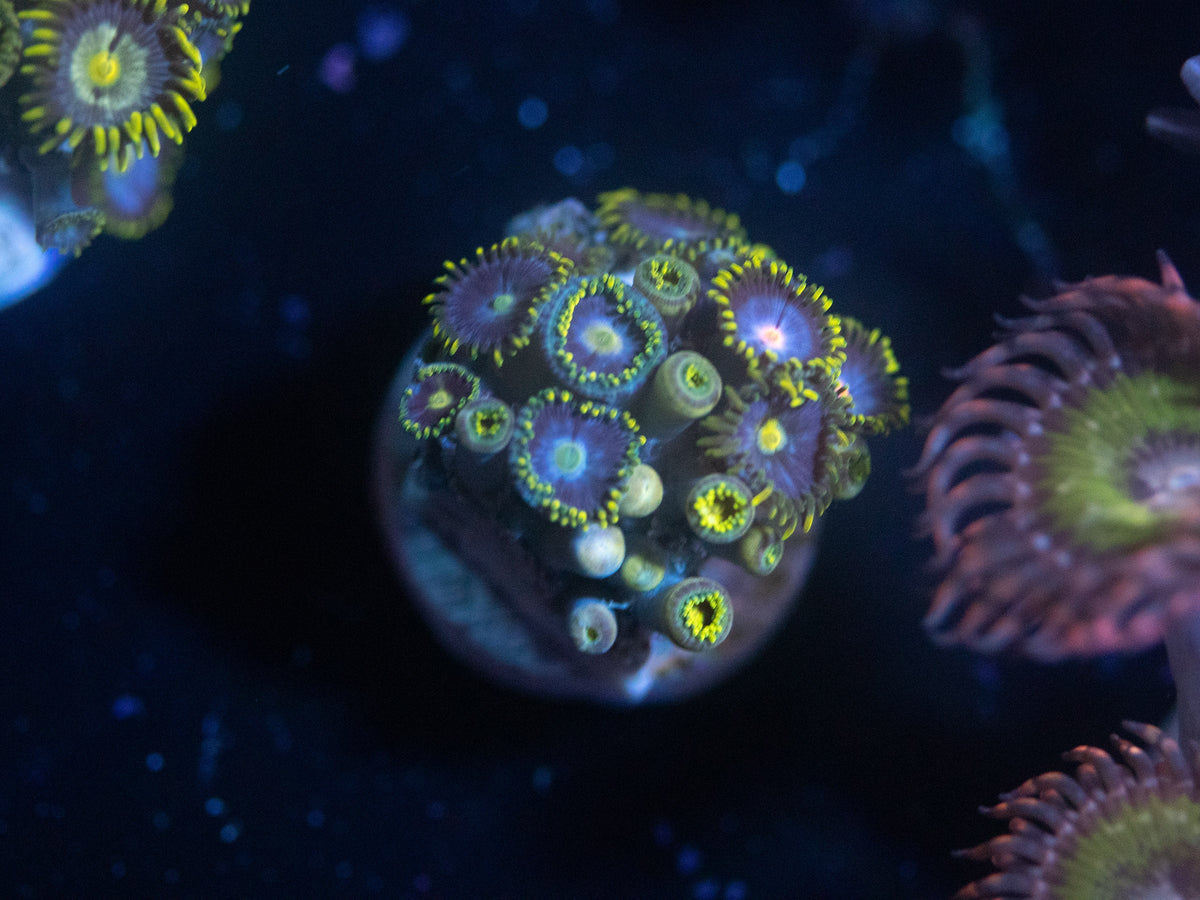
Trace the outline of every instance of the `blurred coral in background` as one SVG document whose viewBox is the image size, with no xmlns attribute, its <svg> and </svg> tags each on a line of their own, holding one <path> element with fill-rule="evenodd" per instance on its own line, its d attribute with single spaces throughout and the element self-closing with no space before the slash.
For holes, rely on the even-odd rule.
<svg viewBox="0 0 1200 900">
<path fill-rule="evenodd" d="M 133 240 L 162 224 L 172 207 L 172 189 L 181 160 L 184 135 L 198 123 L 192 106 L 204 100 L 219 80 L 220 62 L 229 51 L 251 3 L 202 0 L 189 4 L 176 0 L 0 0 L 0 275 L 0 307 L 32 293 L 54 276 L 64 257 L 77 256 L 102 232 Z"/>
</svg>

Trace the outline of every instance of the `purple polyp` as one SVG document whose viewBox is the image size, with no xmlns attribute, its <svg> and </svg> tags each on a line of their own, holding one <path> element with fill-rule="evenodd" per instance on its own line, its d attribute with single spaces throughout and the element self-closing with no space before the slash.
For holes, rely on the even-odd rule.
<svg viewBox="0 0 1200 900">
<path fill-rule="evenodd" d="M 751 286 L 748 297 L 735 295 L 730 297 L 739 333 L 757 354 L 772 353 L 783 359 L 792 358 L 807 360 L 818 353 L 819 346 L 813 331 L 813 323 L 804 311 L 781 296 L 765 293 Z"/>
<path fill-rule="evenodd" d="M 749 473 L 758 471 L 783 494 L 792 498 L 801 498 L 811 491 L 822 432 L 820 403 L 807 402 L 795 407 L 772 404 L 768 399 L 759 399 L 751 403 L 743 414 L 733 436 L 734 444 L 743 449 L 731 455 L 738 467 Z M 782 445 L 772 453 L 760 448 L 759 431 L 772 419 L 785 438 Z"/>
<path fill-rule="evenodd" d="M 485 353 L 501 347 L 521 334 L 530 315 L 530 308 L 538 304 L 541 292 L 555 277 L 556 263 L 542 252 L 527 256 L 512 248 L 502 248 L 483 256 L 455 272 L 455 277 L 447 279 L 443 291 L 435 295 L 446 336 Z"/>
<path fill-rule="evenodd" d="M 642 339 L 631 322 L 618 318 L 612 309 L 612 301 L 605 293 L 588 294 L 580 300 L 574 311 L 571 330 L 566 337 L 564 351 L 570 355 L 579 366 L 598 373 L 618 376 L 635 362 L 634 358 L 641 348 Z M 611 343 L 599 344 L 588 340 L 594 329 L 612 333 L 614 339 Z"/>
<path fill-rule="evenodd" d="M 533 434 L 528 443 L 531 473 L 539 482 L 552 487 L 555 497 L 563 503 L 579 509 L 593 509 L 603 506 L 609 493 L 618 483 L 629 436 L 625 427 L 618 421 L 581 415 L 569 404 L 557 403 L 544 405 L 533 418 Z"/>
</svg>

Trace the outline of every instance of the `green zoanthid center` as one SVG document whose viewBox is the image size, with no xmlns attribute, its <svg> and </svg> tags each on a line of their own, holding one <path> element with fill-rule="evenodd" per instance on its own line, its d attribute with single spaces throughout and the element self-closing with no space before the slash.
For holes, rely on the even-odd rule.
<svg viewBox="0 0 1200 900">
<path fill-rule="evenodd" d="M 493 295 L 490 302 L 490 308 L 493 313 L 499 316 L 504 316 L 511 312 L 516 304 L 517 298 L 512 292 L 504 292 Z"/>
<path fill-rule="evenodd" d="M 589 352 L 598 356 L 609 356 L 621 352 L 624 343 L 620 334 L 608 322 L 599 321 L 588 324 L 583 330 L 582 342 Z"/>
<path fill-rule="evenodd" d="M 108 87 L 120 77 L 121 67 L 119 57 L 107 50 L 103 50 L 93 55 L 88 65 L 88 75 L 92 82 L 99 87 Z"/>
<path fill-rule="evenodd" d="M 776 418 L 772 417 L 765 420 L 761 423 L 756 433 L 756 444 L 759 451 L 767 455 L 775 454 L 787 445 L 787 433 Z"/>
<path fill-rule="evenodd" d="M 454 404 L 455 400 L 454 395 L 448 390 L 444 388 L 438 388 L 430 394 L 427 400 L 427 407 L 433 410 L 444 410 L 449 408 Z"/>
<path fill-rule="evenodd" d="M 553 451 L 553 463 L 560 477 L 571 479 L 575 478 L 582 474 L 586 468 L 587 454 L 586 447 L 578 441 L 567 439 L 561 439 L 554 444 Z"/>
<path fill-rule="evenodd" d="M 1072 533 L 1077 540 L 1098 551 L 1137 547 L 1160 539 L 1179 524 L 1200 521 L 1200 385 L 1149 371 L 1135 376 L 1118 375 L 1108 386 L 1092 388 L 1079 406 L 1065 410 L 1061 421 L 1047 426 L 1045 449 L 1035 454 L 1034 464 L 1041 471 L 1037 484 L 1044 508 L 1058 530 Z"/>
<path fill-rule="evenodd" d="M 69 78 L 76 99 L 94 111 L 98 121 L 85 124 L 114 124 L 145 100 L 142 95 L 149 78 L 149 51 L 131 35 L 120 31 L 109 22 L 102 22 L 81 34 L 70 54 Z"/>
<path fill-rule="evenodd" d="M 1200 804 L 1184 795 L 1168 800 L 1153 795 L 1142 803 L 1128 806 L 1101 820 L 1093 830 L 1081 834 L 1072 852 L 1063 855 L 1057 866 L 1061 881 L 1054 896 L 1067 900 L 1184 900 L 1200 896 Z"/>
</svg>

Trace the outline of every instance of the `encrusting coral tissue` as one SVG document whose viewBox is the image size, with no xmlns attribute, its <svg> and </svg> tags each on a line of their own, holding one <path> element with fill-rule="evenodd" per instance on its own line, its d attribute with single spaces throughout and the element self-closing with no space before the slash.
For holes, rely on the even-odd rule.
<svg viewBox="0 0 1200 900">
<path fill-rule="evenodd" d="M 572 198 L 516 216 L 502 241 L 446 265 L 425 302 L 433 323 L 399 367 L 382 413 L 376 451 L 376 490 L 391 552 L 415 599 L 444 643 L 464 660 L 502 683 L 534 692 L 621 704 L 681 698 L 715 683 L 754 654 L 784 616 L 803 585 L 815 551 L 816 521 L 834 500 L 854 497 L 870 472 L 867 440 L 908 420 L 907 388 L 888 340 L 875 330 L 833 313 L 829 297 L 765 246 L 751 243 L 737 217 L 687 197 L 623 189 L 601 195 L 594 210 Z"/>
</svg>

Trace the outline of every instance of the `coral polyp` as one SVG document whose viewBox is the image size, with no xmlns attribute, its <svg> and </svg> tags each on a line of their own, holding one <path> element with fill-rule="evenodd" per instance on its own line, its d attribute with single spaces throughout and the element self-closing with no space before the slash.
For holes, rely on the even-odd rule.
<svg viewBox="0 0 1200 900">
<path fill-rule="evenodd" d="M 714 277 L 710 295 L 719 307 L 719 327 L 724 332 L 723 343 L 748 361 L 762 360 L 767 364 L 794 359 L 802 363 L 823 360 L 836 369 L 841 363 L 840 351 L 844 344 L 838 318 L 828 314 L 831 302 L 820 287 L 808 283 L 807 279 L 779 260 L 754 257 L 723 270 Z"/>
<path fill-rule="evenodd" d="M 480 394 L 479 379 L 461 365 L 445 362 L 436 362 L 422 367 L 416 372 L 412 383 L 405 391 L 400 408 L 400 419 L 404 428 L 418 437 L 425 438 L 441 436 L 454 427 L 459 412 Z"/>
<path fill-rule="evenodd" d="M 1127 722 L 1124 727 L 1137 738 L 1136 742 L 1113 736 L 1115 755 L 1096 747 L 1080 746 L 1064 755 L 1077 766 L 1073 774 L 1052 771 L 1031 779 L 1001 797 L 1001 803 L 984 812 L 1009 823 L 1009 832 L 958 854 L 965 858 L 993 864 L 998 871 L 966 886 L 955 895 L 955 900 L 979 900 L 983 898 L 1059 898 L 1063 900 L 1128 900 L 1132 898 L 1188 899 L 1200 896 L 1200 747 L 1183 748 L 1154 726 Z"/>
<path fill-rule="evenodd" d="M 657 370 L 653 388 L 645 393 L 649 412 L 659 431 L 676 429 L 710 413 L 721 399 L 723 383 L 715 367 L 707 358 L 692 350 L 681 350 L 670 355 Z"/>
<path fill-rule="evenodd" d="M 618 504 L 634 466 L 638 464 L 638 452 L 643 442 L 633 418 L 617 409 L 588 401 L 577 402 L 568 391 L 548 388 L 531 398 L 518 414 L 511 451 L 511 466 L 517 490 L 529 505 L 554 522 L 573 528 L 595 522 L 603 527 L 618 520 Z"/>
<path fill-rule="evenodd" d="M 523 244 L 515 239 L 508 239 L 487 249 L 477 248 L 474 261 L 445 262 L 446 273 L 437 279 L 439 289 L 424 299 L 433 309 L 435 334 L 442 339 L 451 355 L 462 349 L 472 357 L 490 357 L 497 366 L 527 344 L 537 322 L 540 308 L 554 290 L 565 281 L 571 269 L 570 261 L 536 244 Z"/>
<path fill-rule="evenodd" d="M 1027 301 L 1035 315 L 1009 323 L 1010 333 L 959 371 L 962 382 L 935 418 L 919 467 L 925 479 L 928 525 L 944 575 L 926 622 L 937 638 L 986 650 L 1013 649 L 1043 659 L 1141 648 L 1159 642 L 1200 609 L 1200 377 L 1200 306 L 1186 292 L 1176 270 L 1163 257 L 1161 285 L 1135 278 L 1103 277 L 1065 286 L 1059 294 L 1043 301 Z"/>
<path fill-rule="evenodd" d="M 732 626 L 733 613 L 725 587 L 710 579 L 697 577 L 684 579 L 663 594 L 660 600 L 650 601 L 648 605 L 666 635 L 684 650 L 698 651 L 719 645 L 727 636 Z"/>
<path fill-rule="evenodd" d="M 515 415 L 510 406 L 498 398 L 488 396 L 470 400 L 460 409 L 455 417 L 455 432 L 458 443 L 468 451 L 486 456 L 500 452 L 507 448 L 515 427 Z"/>
<path fill-rule="evenodd" d="M 188 6 L 176 0 L 42 0 L 19 11 L 19 18 L 32 26 L 33 41 L 25 46 L 21 72 L 31 77 L 32 89 L 21 98 L 24 119 L 33 133 L 42 136 L 39 152 L 48 153 L 64 144 L 73 150 L 85 144 L 103 167 L 111 156 L 123 170 L 143 146 L 156 156 L 164 139 L 178 143 L 197 122 L 190 104 L 206 97 L 199 53 L 189 39 L 181 21 Z"/>
<path fill-rule="evenodd" d="M 645 297 L 610 274 L 585 278 L 559 292 L 559 296 L 550 306 L 544 331 L 546 356 L 557 379 L 588 397 L 609 401 L 631 394 L 642 384 L 664 356 L 665 328 L 661 317 Z"/>
<path fill-rule="evenodd" d="M 685 502 L 685 512 L 689 525 L 699 538 L 715 543 L 729 543 L 738 539 L 748 531 L 755 519 L 757 498 L 746 483 L 734 475 L 710 474 L 697 480 L 688 492 Z"/>
<path fill-rule="evenodd" d="M 899 375 L 899 365 L 891 346 L 890 340 L 877 329 L 868 329 L 854 318 L 842 317 L 841 326 L 845 356 L 837 375 L 838 389 L 845 392 L 850 404 L 850 415 L 869 433 L 885 433 L 908 422 L 909 415 L 907 378 Z"/>
<path fill-rule="evenodd" d="M 569 619 L 569 629 L 572 640 L 580 652 L 590 654 L 601 654 L 607 652 L 615 642 L 619 627 L 615 615 L 610 607 L 602 600 L 595 598 L 588 598 L 578 601 L 572 609 Z"/>
<path fill-rule="evenodd" d="M 452 653 L 504 684 L 539 693 L 621 704 L 679 699 L 716 683 L 750 659 L 775 630 L 797 598 L 816 550 L 817 520 L 835 498 L 853 496 L 865 477 L 866 439 L 878 429 L 872 416 L 851 411 L 850 386 L 837 380 L 843 356 L 828 298 L 770 253 L 750 249 L 736 218 L 684 197 L 623 190 L 603 195 L 595 210 L 572 198 L 517 215 L 503 241 L 448 266 L 426 301 L 434 323 L 400 365 L 380 418 L 375 488 L 389 546 L 414 600 Z M 716 331 L 713 276 L 736 265 L 739 271 L 772 273 L 788 324 L 808 335 L 782 355 L 732 353 Z M 898 390 L 894 366 L 885 366 L 881 394 Z"/>
<path fill-rule="evenodd" d="M 668 251 L 677 255 L 692 250 L 702 250 L 719 241 L 744 240 L 745 233 L 737 216 L 712 208 L 704 200 L 694 200 L 682 194 L 643 194 L 628 187 L 600 195 L 596 215 L 608 232 L 608 239 L 611 243 L 630 247 L 640 252 Z"/>
<path fill-rule="evenodd" d="M 840 451 L 849 445 L 849 419 L 844 398 L 836 394 L 823 368 L 804 369 L 794 364 L 776 368 L 768 377 L 758 376 L 738 390 L 727 386 L 724 406 L 701 423 L 707 433 L 696 444 L 728 471 L 747 480 L 757 493 L 768 499 L 764 509 L 788 535 L 798 522 L 806 531 L 828 506 L 841 473 L 837 464 L 842 458 Z"/>
<path fill-rule="evenodd" d="M 41 268 L 48 273 L 58 269 L 57 256 L 77 257 L 102 233 L 135 240 L 162 224 L 171 210 L 174 178 L 182 163 L 184 137 L 197 123 L 195 106 L 207 97 L 215 82 L 216 63 L 229 49 L 250 3 L 185 2 L 173 0 L 0 0 L 0 203 L 14 196 L 31 209 L 36 243 L 49 257 Z"/>
<path fill-rule="evenodd" d="M 677 257 L 665 253 L 655 255 L 642 260 L 634 271 L 633 287 L 647 298 L 664 319 L 675 319 L 690 312 L 698 298 L 700 283 L 699 275 L 693 266 Z"/>
</svg>

